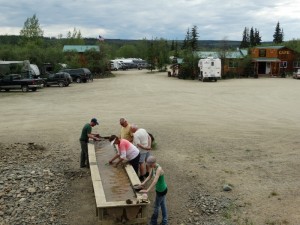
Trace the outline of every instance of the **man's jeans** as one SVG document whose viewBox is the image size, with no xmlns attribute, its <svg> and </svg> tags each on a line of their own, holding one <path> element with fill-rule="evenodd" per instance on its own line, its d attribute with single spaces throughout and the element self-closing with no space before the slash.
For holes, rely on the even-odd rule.
<svg viewBox="0 0 300 225">
<path fill-rule="evenodd" d="M 80 141 L 81 147 L 81 152 L 80 167 L 84 167 L 85 166 L 89 167 L 88 149 L 88 143 L 84 141 Z"/>
<path fill-rule="evenodd" d="M 168 221 L 167 216 L 166 197 L 166 195 L 160 196 L 156 193 L 156 197 L 154 205 L 154 211 L 151 218 L 151 225 L 157 225 L 157 221 L 159 213 L 159 208 L 161 208 L 162 214 L 162 225 L 167 225 Z"/>
</svg>

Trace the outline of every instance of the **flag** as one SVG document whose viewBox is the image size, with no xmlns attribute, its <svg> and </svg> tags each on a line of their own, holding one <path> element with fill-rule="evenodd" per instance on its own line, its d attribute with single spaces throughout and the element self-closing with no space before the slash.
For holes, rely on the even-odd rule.
<svg viewBox="0 0 300 225">
<path fill-rule="evenodd" d="M 100 41 L 104 41 L 104 38 L 100 35 L 99 34 L 98 40 Z"/>
</svg>

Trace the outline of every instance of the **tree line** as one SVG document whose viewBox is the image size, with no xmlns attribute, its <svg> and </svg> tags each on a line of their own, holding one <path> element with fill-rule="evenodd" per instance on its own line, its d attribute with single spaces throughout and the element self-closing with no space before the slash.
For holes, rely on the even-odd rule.
<svg viewBox="0 0 300 225">
<path fill-rule="evenodd" d="M 242 39 L 240 46 L 240 48 L 245 48 L 254 47 L 260 45 L 262 40 L 258 29 L 256 28 L 251 27 L 250 29 L 247 27 L 245 27 L 243 32 Z M 273 43 L 275 44 L 279 44 L 283 43 L 284 37 L 284 35 L 283 28 L 280 28 L 280 24 L 279 21 L 276 25 L 275 30 L 273 36 Z"/>
<path fill-rule="evenodd" d="M 108 70 L 110 65 L 109 60 L 116 58 L 141 58 L 147 60 L 153 67 L 161 71 L 166 71 L 166 65 L 170 64 L 170 56 L 172 56 L 183 59 L 185 63 L 181 65 L 181 72 L 178 78 L 187 79 L 193 79 L 197 76 L 198 70 L 197 64 L 199 59 L 196 52 L 205 47 L 200 45 L 198 27 L 195 25 L 187 29 L 184 40 L 183 41 L 173 40 L 168 40 L 161 38 L 154 38 L 150 40 L 145 39 L 132 41 L 101 41 L 91 38 L 83 38 L 81 31 L 75 28 L 67 33 L 65 38 L 61 35 L 54 38 L 43 37 L 44 32 L 41 28 L 37 17 L 34 14 L 31 18 L 27 18 L 22 29 L 19 36 L 10 36 L 6 35 L 0 36 L 1 43 L 0 48 L 0 60 L 21 60 L 28 59 L 32 63 L 42 66 L 45 62 L 55 65 L 62 63 L 68 64 L 71 68 L 80 67 L 88 67 L 92 72 L 101 74 Z M 245 27 L 240 47 L 244 48 L 253 47 L 262 44 L 260 34 L 258 29 L 253 27 L 249 28 Z M 71 52 L 63 53 L 62 49 L 64 45 L 84 45 L 87 44 L 100 46 L 100 52 L 96 52 L 91 50 L 82 54 L 87 60 L 84 62 L 80 61 L 80 55 L 76 52 Z M 220 52 L 220 59 L 231 47 L 225 37 L 214 50 Z M 278 21 L 274 34 L 274 43 L 279 44 L 283 42 L 284 32 Z M 285 42 L 286 46 L 300 52 L 300 44 L 299 40 L 293 40 L 289 42 Z"/>
</svg>

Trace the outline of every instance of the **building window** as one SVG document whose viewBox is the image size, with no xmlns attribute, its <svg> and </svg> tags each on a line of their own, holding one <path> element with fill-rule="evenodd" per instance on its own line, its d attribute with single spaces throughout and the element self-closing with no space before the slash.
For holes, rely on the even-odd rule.
<svg viewBox="0 0 300 225">
<path fill-rule="evenodd" d="M 296 68 L 300 68 L 300 61 L 294 61 L 293 63 L 293 67 Z"/>
<path fill-rule="evenodd" d="M 238 62 L 236 61 L 230 60 L 229 63 L 228 67 L 231 68 L 237 68 L 238 66 Z"/>
<path fill-rule="evenodd" d="M 266 57 L 266 49 L 259 49 L 259 57 Z"/>
<path fill-rule="evenodd" d="M 281 62 L 280 63 L 280 68 L 287 68 L 287 61 L 283 61 Z"/>
</svg>

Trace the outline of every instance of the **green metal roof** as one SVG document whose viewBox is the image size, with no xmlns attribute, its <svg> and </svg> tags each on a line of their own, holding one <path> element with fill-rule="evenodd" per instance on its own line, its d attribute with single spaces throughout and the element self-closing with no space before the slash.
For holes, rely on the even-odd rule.
<svg viewBox="0 0 300 225">
<path fill-rule="evenodd" d="M 239 50 L 235 51 L 229 51 L 225 53 L 225 57 L 228 59 L 240 59 L 245 57 L 248 53 L 248 51 L 246 50 Z M 199 51 L 195 53 L 197 54 L 197 56 L 201 58 L 213 57 L 214 58 L 220 58 L 220 54 L 223 54 L 219 52 L 207 51 Z"/>
<path fill-rule="evenodd" d="M 253 58 L 252 61 L 257 62 L 281 62 L 281 60 L 277 58 Z"/>
<path fill-rule="evenodd" d="M 92 49 L 98 52 L 100 52 L 100 47 L 97 45 L 65 45 L 63 48 L 63 52 L 72 51 L 78 52 L 81 53 L 85 52 L 89 50 L 93 50 Z"/>
<path fill-rule="evenodd" d="M 183 62 L 183 58 L 177 58 L 177 62 L 178 64 L 182 64 Z"/>
<path fill-rule="evenodd" d="M 262 49 L 278 49 L 285 48 L 285 46 L 259 46 L 261 47 L 257 47 L 255 48 Z"/>
<path fill-rule="evenodd" d="M 218 58 L 220 57 L 218 52 L 203 51 L 200 51 L 196 52 L 196 53 L 199 58 L 205 58 L 209 57 Z"/>
</svg>

